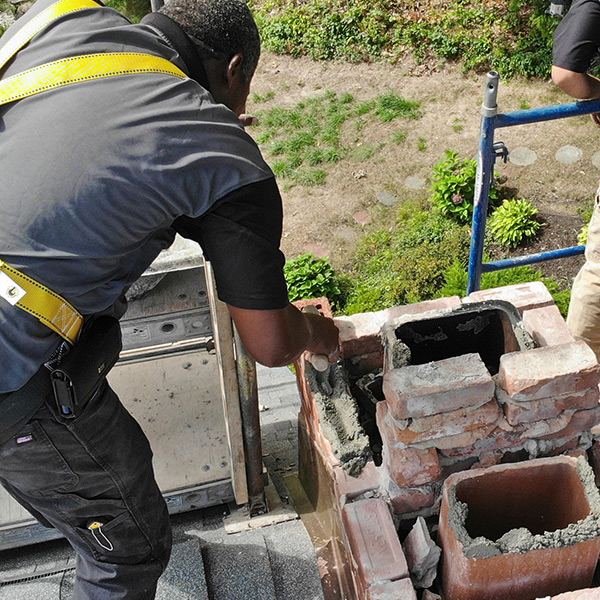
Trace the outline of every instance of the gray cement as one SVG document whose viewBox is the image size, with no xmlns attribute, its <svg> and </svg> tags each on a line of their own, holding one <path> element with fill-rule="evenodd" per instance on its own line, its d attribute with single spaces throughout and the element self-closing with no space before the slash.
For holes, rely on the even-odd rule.
<svg viewBox="0 0 600 600">
<path fill-rule="evenodd" d="M 339 460 L 343 468 L 352 476 L 358 476 L 371 455 L 368 438 L 359 422 L 358 409 L 356 401 L 351 395 L 347 377 L 344 367 L 340 364 L 332 365 L 326 372 L 318 372 L 307 362 L 306 369 L 306 377 L 314 397 L 320 420 L 322 432 L 331 444 L 334 456 Z"/>
</svg>

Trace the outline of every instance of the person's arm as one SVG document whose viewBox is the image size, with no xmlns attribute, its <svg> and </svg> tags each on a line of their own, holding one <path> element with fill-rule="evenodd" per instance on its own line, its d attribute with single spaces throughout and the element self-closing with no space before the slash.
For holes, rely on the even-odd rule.
<svg viewBox="0 0 600 600">
<path fill-rule="evenodd" d="M 215 275 L 218 297 L 227 304 L 236 327 L 245 346 L 254 359 L 267 366 L 281 366 L 293 363 L 304 351 L 328 355 L 332 363 L 337 357 L 338 331 L 332 320 L 318 315 L 301 312 L 289 303 L 283 269 L 285 260 L 279 249 L 282 227 L 281 199 L 274 179 L 269 179 L 239 189 L 229 194 L 206 214 L 196 218 L 181 217 L 172 225 L 180 234 L 196 241 L 202 246 L 205 256 L 211 263 Z"/>
<path fill-rule="evenodd" d="M 582 73 L 554 65 L 552 66 L 552 80 L 557 86 L 570 96 L 576 99 L 585 100 L 596 99 L 600 98 L 600 80 L 597 78 L 585 72 Z"/>
<path fill-rule="evenodd" d="M 271 367 L 290 365 L 305 351 L 317 354 L 327 355 L 332 363 L 337 357 L 339 332 L 332 320 L 319 315 L 301 312 L 290 303 L 285 309 L 263 311 L 242 309 L 229 305 L 228 307 L 236 327 L 247 350 L 259 363 Z"/>
</svg>

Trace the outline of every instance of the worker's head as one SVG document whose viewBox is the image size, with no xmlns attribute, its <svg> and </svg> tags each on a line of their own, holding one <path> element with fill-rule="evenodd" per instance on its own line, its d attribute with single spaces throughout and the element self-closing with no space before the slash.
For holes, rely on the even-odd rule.
<svg viewBox="0 0 600 600">
<path fill-rule="evenodd" d="M 224 104 L 239 115 L 244 112 L 252 78 L 260 56 L 260 40 L 257 27 L 249 8 L 244 0 L 168 0 L 159 11 L 179 24 L 194 44 L 202 60 L 207 73 L 211 91 L 215 100 Z"/>
</svg>

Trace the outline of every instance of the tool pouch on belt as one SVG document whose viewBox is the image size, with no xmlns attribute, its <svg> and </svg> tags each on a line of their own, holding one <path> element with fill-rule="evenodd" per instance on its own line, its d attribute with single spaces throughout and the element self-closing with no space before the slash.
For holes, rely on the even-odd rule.
<svg viewBox="0 0 600 600">
<path fill-rule="evenodd" d="M 79 339 L 62 361 L 59 367 L 52 371 L 51 376 L 52 385 L 59 412 L 63 417 L 75 417 L 77 413 L 77 408 L 82 406 L 87 402 L 103 379 L 116 362 L 122 347 L 120 327 L 117 319 L 107 316 L 102 316 L 95 319 L 87 329 L 83 331 Z"/>
</svg>

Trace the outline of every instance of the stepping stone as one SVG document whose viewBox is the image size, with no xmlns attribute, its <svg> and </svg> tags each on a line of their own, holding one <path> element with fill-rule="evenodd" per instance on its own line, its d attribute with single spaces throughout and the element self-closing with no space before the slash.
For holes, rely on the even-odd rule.
<svg viewBox="0 0 600 600">
<path fill-rule="evenodd" d="M 329 251 L 321 245 L 315 244 L 304 245 L 303 249 L 305 253 L 312 252 L 316 258 L 324 258 L 329 255 Z"/>
<path fill-rule="evenodd" d="M 524 147 L 518 147 L 511 151 L 509 155 L 509 159 L 511 163 L 520 166 L 528 166 L 536 162 L 538 157 L 536 152 L 528 148 Z"/>
<path fill-rule="evenodd" d="M 414 176 L 408 176 L 405 180 L 405 187 L 416 190 L 425 188 L 426 184 L 426 181 L 418 177 Z"/>
<path fill-rule="evenodd" d="M 556 152 L 555 157 L 557 161 L 563 164 L 572 164 L 577 162 L 582 159 L 583 154 L 583 150 L 571 145 L 567 145 L 562 147 Z"/>
<path fill-rule="evenodd" d="M 355 213 L 353 216 L 354 219 L 358 224 L 365 225 L 370 223 L 372 219 L 368 212 L 364 211 L 360 211 L 362 212 Z"/>
<path fill-rule="evenodd" d="M 593 153 L 593 155 L 591 161 L 592 163 L 595 167 L 600 168 L 600 151 Z"/>
<path fill-rule="evenodd" d="M 392 206 L 397 200 L 396 196 L 389 192 L 385 191 L 377 192 L 377 200 L 386 206 Z"/>
</svg>

